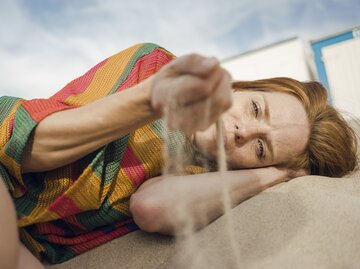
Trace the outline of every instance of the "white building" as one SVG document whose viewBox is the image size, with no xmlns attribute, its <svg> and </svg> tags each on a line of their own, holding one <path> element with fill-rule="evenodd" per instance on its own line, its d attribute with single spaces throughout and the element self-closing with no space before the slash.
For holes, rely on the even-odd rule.
<svg viewBox="0 0 360 269">
<path fill-rule="evenodd" d="M 310 60 L 305 51 L 304 42 L 299 38 L 295 37 L 290 39 L 279 42 L 268 46 L 229 58 L 222 61 L 222 66 L 230 72 L 234 80 L 251 80 L 282 76 L 295 78 L 301 81 L 310 80 L 314 78 L 309 65 Z"/>
<path fill-rule="evenodd" d="M 291 77 L 303 81 L 317 79 L 327 88 L 329 95 L 329 101 L 346 116 L 360 118 L 360 27 L 311 41 L 310 43 L 312 51 L 307 50 L 309 44 L 305 43 L 299 38 L 293 38 L 252 51 L 229 58 L 222 61 L 222 66 L 230 72 L 234 80 L 250 80 L 282 76 Z"/>
<path fill-rule="evenodd" d="M 331 101 L 335 107 L 341 110 L 347 116 L 360 118 L 360 26 L 343 32 L 327 36 L 311 41 L 311 45 L 314 52 L 314 56 L 318 77 L 327 88 L 329 91 Z"/>
</svg>

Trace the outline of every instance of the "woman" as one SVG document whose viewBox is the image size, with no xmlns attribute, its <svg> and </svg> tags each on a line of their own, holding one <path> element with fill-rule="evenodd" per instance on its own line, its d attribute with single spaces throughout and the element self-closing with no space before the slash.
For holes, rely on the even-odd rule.
<svg viewBox="0 0 360 269">
<path fill-rule="evenodd" d="M 216 59 L 190 55 L 173 60 L 173 55 L 154 44 L 138 44 L 101 62 L 81 77 L 73 81 L 49 99 L 25 100 L 3 96 L 0 100 L 0 149 L 0 174 L 3 179 L 0 184 L 0 211 L 10 217 L 1 220 L 4 234 L 9 241 L 0 244 L 1 268 L 34 264 L 34 269 L 41 266 L 17 240 L 15 213 L 11 200 L 15 203 L 21 240 L 38 258 L 42 257 L 54 264 L 62 262 L 101 244 L 138 228 L 151 232 L 170 233 L 181 231 L 184 219 L 178 214 L 174 214 L 174 208 L 181 204 L 186 208 L 186 218 L 191 219 L 193 228 L 200 228 L 223 213 L 222 196 L 223 181 L 229 185 L 232 206 L 256 193 L 275 184 L 306 173 L 334 176 L 341 176 L 353 170 L 356 164 L 356 139 L 353 131 L 335 110 L 326 103 L 326 91 L 316 82 L 302 83 L 286 78 L 248 82 L 231 82 L 230 76 L 219 65 Z M 169 176 L 163 181 L 160 175 L 164 162 L 161 152 L 165 138 L 169 142 L 170 153 L 179 146 L 184 148 L 188 158 L 185 167 L 186 176 Z M 219 177 L 219 172 L 211 172 L 216 164 L 216 134 L 214 124 L 221 114 L 228 165 L 232 170 Z M 186 136 L 176 131 L 167 133 L 161 118 L 166 113 L 170 128 L 183 131 Z M 202 164 L 204 159 L 213 164 L 208 167 Z"/>
</svg>

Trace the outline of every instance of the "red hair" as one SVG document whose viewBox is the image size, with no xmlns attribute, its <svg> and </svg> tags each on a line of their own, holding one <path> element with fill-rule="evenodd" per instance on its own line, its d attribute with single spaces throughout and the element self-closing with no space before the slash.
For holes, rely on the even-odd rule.
<svg viewBox="0 0 360 269">
<path fill-rule="evenodd" d="M 357 166 L 357 139 L 354 131 L 338 111 L 327 102 L 327 90 L 318 82 L 313 81 L 309 82 L 301 82 L 290 78 L 281 77 L 252 81 L 235 81 L 232 85 L 234 90 L 254 90 L 283 92 L 295 96 L 303 105 L 307 114 L 310 126 L 310 136 L 305 151 L 291 160 L 285 165 L 292 169 L 305 169 L 311 172 L 311 174 L 335 177 L 340 177 L 354 170 Z"/>
</svg>

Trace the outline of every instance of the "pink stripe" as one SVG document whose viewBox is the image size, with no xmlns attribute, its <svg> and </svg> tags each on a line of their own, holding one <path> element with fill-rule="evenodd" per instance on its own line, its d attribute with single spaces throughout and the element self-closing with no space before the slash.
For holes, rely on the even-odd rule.
<svg viewBox="0 0 360 269">
<path fill-rule="evenodd" d="M 146 170 L 142 164 L 137 158 L 132 151 L 129 146 L 125 149 L 125 151 L 121 161 L 121 167 L 127 176 L 129 178 L 130 178 L 135 186 L 139 186 L 144 180 L 146 176 Z"/>
</svg>

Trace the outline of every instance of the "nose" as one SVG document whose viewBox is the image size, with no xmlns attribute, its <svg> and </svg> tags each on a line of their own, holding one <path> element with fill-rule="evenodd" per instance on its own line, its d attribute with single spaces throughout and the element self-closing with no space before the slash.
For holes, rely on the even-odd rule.
<svg viewBox="0 0 360 269">
<path fill-rule="evenodd" d="M 236 142 L 241 143 L 246 143 L 247 141 L 256 137 L 259 137 L 263 131 L 261 127 L 257 124 L 250 124 L 246 125 L 244 124 L 238 125 L 240 124 L 235 124 L 235 136 Z"/>
</svg>

